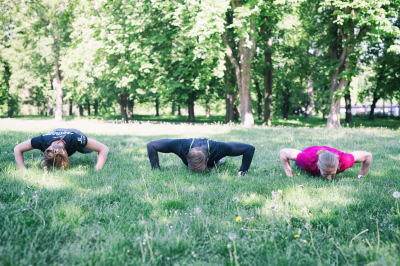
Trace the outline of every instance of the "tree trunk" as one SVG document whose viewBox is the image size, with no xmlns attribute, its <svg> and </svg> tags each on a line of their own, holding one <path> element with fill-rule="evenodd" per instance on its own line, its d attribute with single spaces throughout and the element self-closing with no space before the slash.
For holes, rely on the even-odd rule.
<svg viewBox="0 0 400 266">
<path fill-rule="evenodd" d="M 173 100 L 172 103 L 171 115 L 175 115 L 175 100 Z"/>
<path fill-rule="evenodd" d="M 345 95 L 345 99 L 346 115 L 345 122 L 347 123 L 351 123 L 352 121 L 351 104 L 351 97 L 350 93 L 346 93 Z"/>
<path fill-rule="evenodd" d="M 385 112 L 385 98 L 383 98 L 383 104 L 382 111 L 383 109 L 382 115 L 385 116 L 386 115 Z"/>
<path fill-rule="evenodd" d="M 236 83 L 235 76 L 232 72 L 232 67 L 228 58 L 227 57 L 225 61 L 226 67 L 224 78 L 226 80 L 224 81 L 225 85 L 225 93 L 226 109 L 225 122 L 226 124 L 232 122 L 237 121 L 235 118 L 234 113 L 235 101 L 237 97 L 238 93 L 238 88 L 236 87 Z"/>
<path fill-rule="evenodd" d="M 83 115 L 83 105 L 79 105 L 78 108 L 79 106 L 79 116 L 82 117 Z"/>
<path fill-rule="evenodd" d="M 8 118 L 11 118 L 13 116 L 13 112 L 11 102 L 9 99 L 8 104 Z"/>
<path fill-rule="evenodd" d="M 94 102 L 94 115 L 97 116 L 98 116 L 98 106 L 99 104 L 97 99 L 95 99 Z"/>
<path fill-rule="evenodd" d="M 340 40 L 338 34 L 340 31 L 337 25 L 334 27 L 332 27 L 332 32 L 337 37 L 332 46 L 331 56 L 331 60 L 337 64 L 335 67 L 336 69 L 331 72 L 331 83 L 329 100 L 331 101 L 329 113 L 327 121 L 327 128 L 340 128 L 340 96 L 335 96 L 335 92 L 346 89 L 350 81 L 344 78 L 338 78 L 344 69 L 349 70 L 354 69 L 353 60 L 354 55 L 352 53 L 357 42 L 360 38 L 359 37 L 366 32 L 367 28 L 360 30 L 356 39 L 354 25 L 349 24 L 346 34 L 341 33 L 342 39 Z M 353 10 L 349 7 L 345 7 L 345 11 L 348 15 Z M 343 48 L 339 45 L 342 43 L 350 43 Z M 339 47 L 341 52 L 339 58 Z"/>
<path fill-rule="evenodd" d="M 188 121 L 191 122 L 195 122 L 194 105 L 194 93 L 189 93 L 188 96 L 189 96 L 188 103 Z"/>
<path fill-rule="evenodd" d="M 210 106 L 207 102 L 206 107 L 206 118 L 210 118 L 211 114 L 210 116 Z"/>
<path fill-rule="evenodd" d="M 56 66 L 55 75 L 53 81 L 53 85 L 56 90 L 56 105 L 55 120 L 59 121 L 62 120 L 63 114 L 63 97 L 62 80 L 62 76 L 61 71 L 59 68 L 59 63 L 58 58 L 55 65 Z"/>
<path fill-rule="evenodd" d="M 377 94 L 376 89 L 373 94 L 373 98 L 372 103 L 370 109 L 371 109 L 369 115 L 369 120 L 374 120 L 375 116 L 374 118 L 374 113 L 376 106 L 376 104 L 379 99 L 379 98 Z"/>
<path fill-rule="evenodd" d="M 181 114 L 181 106 L 182 105 L 178 104 L 178 116 L 182 115 Z"/>
<path fill-rule="evenodd" d="M 90 114 L 91 108 L 90 103 L 88 100 L 87 103 L 88 116 L 90 116 Z"/>
<path fill-rule="evenodd" d="M 268 45 L 265 52 L 264 57 L 264 61 L 266 65 L 265 69 L 264 70 L 264 103 L 264 123 L 269 126 L 271 125 L 271 113 L 272 91 L 273 82 L 272 49 L 272 38 L 268 38 Z M 270 31 L 270 27 L 268 31 L 269 33 Z"/>
<path fill-rule="evenodd" d="M 239 51 L 240 61 L 235 57 L 230 46 L 236 43 L 229 43 L 226 32 L 224 32 L 222 36 L 224 42 L 226 46 L 226 54 L 231 62 L 235 69 L 235 73 L 237 80 L 238 87 L 240 91 L 241 124 L 245 126 L 249 126 L 254 125 L 254 120 L 252 112 L 252 108 L 250 95 L 251 87 L 251 79 L 250 75 L 251 67 L 251 62 L 254 57 L 254 52 L 256 48 L 256 42 L 253 34 L 247 34 L 248 38 L 242 38 L 237 42 L 237 46 Z M 254 33 L 256 32 L 254 15 L 251 15 L 248 22 L 249 22 L 250 27 Z M 233 11 L 238 7 L 243 7 L 242 1 L 232 0 L 232 5 Z M 243 19 L 240 15 L 235 15 L 235 20 L 239 21 Z M 243 28 L 239 28 L 238 31 L 243 31 Z M 251 47 L 247 47 L 249 43 L 251 43 Z"/>
<path fill-rule="evenodd" d="M 128 109 L 128 113 L 127 115 L 129 120 L 133 120 L 134 114 L 133 107 L 134 109 L 134 99 L 130 100 L 127 101 Z"/>
<path fill-rule="evenodd" d="M 285 93 L 284 91 L 283 104 L 283 119 L 286 120 L 288 119 L 289 109 L 289 97 L 290 99 L 289 89 L 286 89 Z"/>
<path fill-rule="evenodd" d="M 48 115 L 50 116 L 54 115 L 54 107 L 52 102 L 52 98 L 49 96 L 47 96 L 48 102 L 47 106 L 48 108 Z"/>
<path fill-rule="evenodd" d="M 312 110 L 314 106 L 314 98 L 313 81 L 311 77 L 310 77 L 307 82 L 307 91 L 309 96 L 309 100 L 307 106 L 305 116 L 306 118 L 311 119 L 312 115 Z"/>
<path fill-rule="evenodd" d="M 156 109 L 156 113 L 155 116 L 158 117 L 159 117 L 159 99 L 160 98 L 156 97 L 155 104 Z"/>
<path fill-rule="evenodd" d="M 71 98 L 69 101 L 69 116 L 72 116 L 73 115 L 72 111 L 73 107 L 73 103 Z"/>
<path fill-rule="evenodd" d="M 127 112 L 127 100 L 128 96 L 127 93 L 118 93 L 119 103 L 120 104 L 121 118 L 124 122 L 126 122 L 128 121 Z"/>
<path fill-rule="evenodd" d="M 260 89 L 259 83 L 257 79 L 255 79 L 255 84 L 257 95 L 257 103 L 258 111 L 257 109 L 258 113 L 258 120 L 262 120 L 262 95 Z"/>
<path fill-rule="evenodd" d="M 233 104 L 233 113 L 234 121 L 237 122 L 239 121 L 240 114 L 239 113 L 239 109 L 238 111 L 235 101 Z"/>
</svg>

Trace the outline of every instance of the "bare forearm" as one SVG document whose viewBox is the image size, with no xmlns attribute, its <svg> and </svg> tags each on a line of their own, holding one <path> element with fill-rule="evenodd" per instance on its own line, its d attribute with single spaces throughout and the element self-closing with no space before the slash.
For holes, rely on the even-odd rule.
<svg viewBox="0 0 400 266">
<path fill-rule="evenodd" d="M 15 159 L 18 165 L 19 169 L 26 169 L 25 165 L 24 164 L 24 159 L 23 154 L 22 152 L 17 150 L 18 151 L 14 151 Z"/>
<path fill-rule="evenodd" d="M 291 167 L 290 166 L 290 161 L 286 156 L 282 155 L 280 157 L 283 168 L 287 176 L 293 176 Z"/>
<path fill-rule="evenodd" d="M 366 176 L 372 163 L 372 155 L 368 155 L 370 156 L 367 156 L 365 161 L 363 162 L 362 163 L 359 175 Z"/>
<path fill-rule="evenodd" d="M 108 154 L 109 150 L 108 147 L 107 149 L 101 150 L 98 155 L 97 162 L 95 169 L 98 170 L 102 169 L 107 159 Z"/>
</svg>

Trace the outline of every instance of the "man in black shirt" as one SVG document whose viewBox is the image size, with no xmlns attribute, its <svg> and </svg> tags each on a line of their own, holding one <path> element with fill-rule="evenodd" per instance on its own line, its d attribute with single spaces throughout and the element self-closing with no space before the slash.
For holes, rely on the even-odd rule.
<svg viewBox="0 0 400 266">
<path fill-rule="evenodd" d="M 214 167 L 223 158 L 227 156 L 238 156 L 243 155 L 242 162 L 238 175 L 243 176 L 246 174 L 250 166 L 255 150 L 254 146 L 246 144 L 233 142 L 227 143 L 214 141 L 206 139 L 163 139 L 149 142 L 147 145 L 148 154 L 152 169 L 160 168 L 159 163 L 158 152 L 167 153 L 174 153 L 179 156 L 185 165 L 188 166 L 190 171 L 195 172 L 200 172 L 204 171 L 206 167 Z"/>
</svg>

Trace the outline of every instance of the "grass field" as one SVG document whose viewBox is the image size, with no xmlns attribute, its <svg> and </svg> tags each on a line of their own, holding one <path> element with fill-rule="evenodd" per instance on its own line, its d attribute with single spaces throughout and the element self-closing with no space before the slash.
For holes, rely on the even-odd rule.
<svg viewBox="0 0 400 266">
<path fill-rule="evenodd" d="M 396 129 L 400 129 L 400 116 L 388 116 L 376 115 L 375 120 L 371 121 L 366 115 L 353 116 L 352 118 L 353 122 L 349 123 L 345 123 L 344 114 L 341 117 L 341 123 L 342 127 L 350 128 L 359 127 L 368 127 Z M 326 120 L 323 120 L 321 116 L 314 116 L 310 119 L 308 119 L 303 116 L 289 116 L 288 120 L 281 119 L 281 116 L 272 116 L 271 121 L 273 126 L 282 126 L 305 127 L 326 127 Z M 157 117 L 153 115 L 134 115 L 134 121 L 168 122 L 173 123 L 183 123 L 188 121 L 188 116 L 168 115 L 161 115 Z M 74 116 L 63 116 L 66 121 L 84 119 L 99 120 L 103 119 L 106 120 L 110 120 L 121 121 L 121 115 L 104 115 L 102 116 L 85 116 L 81 118 Z M 205 123 L 222 124 L 225 120 L 225 116 L 211 116 L 209 119 L 204 116 L 196 116 L 196 123 Z M 47 119 L 52 120 L 54 116 L 49 117 L 45 116 L 17 116 L 16 119 Z M 255 115 L 255 125 L 263 125 L 263 120 L 258 120 Z M 238 125 L 240 122 L 236 122 Z"/>
<path fill-rule="evenodd" d="M 400 131 L 376 128 L 345 128 L 330 131 L 324 128 L 272 127 L 255 126 L 249 129 L 234 125 L 149 124 L 145 123 L 120 124 L 100 123 L 93 120 L 75 120 L 57 123 L 50 120 L 0 119 L 0 265 L 257 265 L 400 265 L 400 199 L 393 198 L 393 192 L 400 191 Z M 198 174 L 191 174 L 178 157 L 171 154 L 160 154 L 161 170 L 151 171 L 146 148 L 147 141 L 163 138 L 188 138 L 199 137 L 228 142 L 235 141 L 253 144 L 256 150 L 249 174 L 244 177 L 236 177 L 242 157 L 229 157 L 223 166 Z M 70 158 L 70 170 L 45 172 L 36 169 L 41 157 L 40 150 L 25 153 L 26 171 L 19 171 L 14 160 L 13 148 L 16 144 L 58 127 L 74 127 L 109 146 L 110 153 L 103 171 L 94 171 L 96 154 L 85 155 L 77 153 Z M 356 165 L 330 181 L 314 178 L 296 170 L 293 178 L 286 177 L 278 160 L 280 148 L 290 147 L 300 149 L 312 145 L 328 145 L 348 153 L 357 149 L 373 153 L 373 163 L 366 179 L 358 183 L 357 178 L 360 165 Z M 282 190 L 278 197 L 273 197 L 272 191 Z M 235 222 L 239 215 L 243 221 Z"/>
</svg>

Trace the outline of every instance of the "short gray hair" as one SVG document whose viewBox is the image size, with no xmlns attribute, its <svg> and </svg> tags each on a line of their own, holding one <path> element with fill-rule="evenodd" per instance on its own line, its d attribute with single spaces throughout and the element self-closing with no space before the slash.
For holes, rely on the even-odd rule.
<svg viewBox="0 0 400 266">
<path fill-rule="evenodd" d="M 336 169 L 338 168 L 339 162 L 337 155 L 324 149 L 321 150 L 317 152 L 318 160 L 317 164 L 319 169 L 321 170 L 322 169 L 323 170 L 331 168 Z"/>
<path fill-rule="evenodd" d="M 206 167 L 207 161 L 207 152 L 203 149 L 199 147 L 195 147 L 190 150 L 187 157 L 188 165 L 190 171 L 195 173 L 199 173 L 204 171 Z"/>
</svg>

